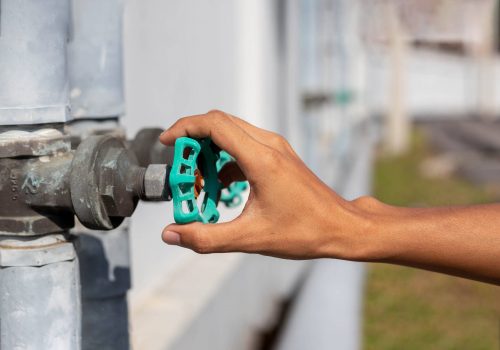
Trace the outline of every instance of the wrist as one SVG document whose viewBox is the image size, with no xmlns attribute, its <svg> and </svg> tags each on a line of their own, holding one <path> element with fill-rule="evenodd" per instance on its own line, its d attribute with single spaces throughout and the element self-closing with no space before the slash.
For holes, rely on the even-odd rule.
<svg viewBox="0 0 500 350">
<path fill-rule="evenodd" d="M 344 231 L 351 239 L 348 249 L 345 253 L 345 257 L 347 260 L 380 262 L 384 261 L 393 254 L 393 245 L 390 237 L 388 228 L 393 226 L 399 213 L 397 208 L 385 204 L 370 196 L 365 196 L 349 202 L 348 203 L 351 219 L 346 221 L 347 225 Z"/>
</svg>

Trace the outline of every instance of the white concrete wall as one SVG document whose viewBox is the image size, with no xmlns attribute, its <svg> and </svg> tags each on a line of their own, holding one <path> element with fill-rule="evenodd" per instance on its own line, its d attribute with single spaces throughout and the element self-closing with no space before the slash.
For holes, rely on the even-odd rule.
<svg viewBox="0 0 500 350">
<path fill-rule="evenodd" d="M 180 117 L 205 112 L 216 107 L 231 112 L 235 111 L 238 99 L 236 52 L 234 48 L 236 43 L 235 30 L 228 30 L 235 27 L 234 2 L 227 0 L 208 2 L 189 0 L 170 1 L 154 0 L 130 0 L 127 5 L 125 14 L 125 68 L 127 113 L 123 121 L 131 137 L 143 126 L 158 126 L 166 128 Z M 186 251 L 161 244 L 160 237 L 161 229 L 173 220 L 171 203 L 163 204 L 140 204 L 132 221 L 133 281 L 132 302 L 144 292 L 150 291 L 154 284 L 166 277 L 189 255 Z"/>
<path fill-rule="evenodd" d="M 461 117 L 465 114 L 478 111 L 479 93 L 479 87 L 478 76 L 480 68 L 479 63 L 471 57 L 460 56 L 424 51 L 413 51 L 408 57 L 406 68 L 406 108 L 410 115 L 419 117 L 440 115 Z M 369 106 L 372 112 L 381 114 L 389 110 L 388 94 L 390 71 L 389 60 L 385 55 L 373 54 L 369 58 L 368 85 Z M 500 81 L 500 61 L 496 58 L 491 68 L 492 92 L 494 109 L 496 113 L 500 113 L 500 88 L 494 83 Z"/>
<path fill-rule="evenodd" d="M 145 126 L 167 127 L 179 117 L 204 112 L 214 108 L 221 109 L 242 117 L 253 123 L 271 129 L 278 129 L 278 89 L 275 3 L 269 0 L 215 1 L 180 0 L 167 2 L 160 0 L 130 0 L 126 10 L 125 33 L 125 59 L 127 114 L 123 121 L 130 136 Z M 171 205 L 167 204 L 140 204 L 133 217 L 131 227 L 133 288 L 131 294 L 132 343 L 139 349 L 243 349 L 252 347 L 257 330 L 265 327 L 272 319 L 278 301 L 291 290 L 304 263 L 237 254 L 200 256 L 176 247 L 165 246 L 160 240 L 161 229 L 172 220 Z M 222 217 L 227 218 L 237 215 L 237 211 L 226 210 Z"/>
<path fill-rule="evenodd" d="M 323 130 L 338 141 L 316 142 L 316 134 L 306 134 L 301 98 L 306 82 L 302 73 L 307 59 L 301 50 L 307 49 L 302 41 L 303 5 L 309 0 L 289 0 L 286 9 L 288 38 L 285 46 L 278 36 L 277 0 L 219 0 L 215 1 L 187 0 L 129 0 L 125 24 L 125 55 L 127 114 L 123 121 L 131 136 L 144 126 L 167 127 L 181 116 L 205 112 L 214 108 L 222 109 L 242 117 L 255 124 L 285 133 L 303 156 L 306 145 L 311 144 L 324 155 L 325 167 L 319 175 L 330 182 L 332 173 L 341 174 L 334 179 L 350 178 L 351 195 L 365 192 L 368 175 L 357 177 L 350 176 L 357 168 L 348 164 L 360 154 L 368 154 L 365 148 L 355 148 L 354 134 L 363 141 L 366 134 L 353 132 L 359 128 L 365 116 L 362 112 L 360 100 L 345 111 L 329 106 L 319 115 L 311 114 L 316 129 L 320 131 L 323 123 L 332 128 Z M 141 204 L 133 217 L 131 226 L 133 289 L 131 295 L 132 342 L 137 349 L 251 349 L 255 344 L 257 332 L 272 323 L 279 301 L 293 291 L 296 281 L 309 263 L 237 254 L 200 256 L 176 247 L 168 247 L 160 242 L 160 230 L 173 219 L 170 204 Z M 301 342 L 326 346 L 340 344 L 321 340 L 330 338 L 330 328 L 322 328 L 323 334 L 314 333 L 309 318 L 312 314 L 340 325 L 345 313 L 350 316 L 350 339 L 344 349 L 353 349 L 359 342 L 359 304 L 361 267 L 354 270 L 335 264 L 346 275 L 345 279 L 331 279 L 334 270 L 310 270 L 315 277 L 308 278 L 295 310 L 309 309 L 308 317 L 297 311 L 290 321 L 291 325 L 282 342 L 305 335 Z M 319 69 L 317 76 L 325 90 L 333 89 L 333 80 L 322 78 L 323 66 L 307 66 L 312 70 Z M 330 290 L 339 290 L 330 303 L 317 298 L 325 286 Z M 338 314 L 336 308 L 348 295 L 355 296 Z M 364 87 L 358 75 L 353 86 L 360 93 Z M 224 219 L 237 215 L 237 211 L 224 210 Z M 320 53 L 323 47 L 312 41 L 312 48 Z M 341 190 L 346 185 L 337 180 L 336 186 Z M 326 66 L 329 57 L 319 57 Z M 341 160 L 331 161 L 331 154 Z M 305 333 L 294 332 L 297 327 Z M 325 3 L 330 0 L 311 0 Z M 348 1 L 342 0 L 345 9 Z M 350 65 L 351 72 L 358 71 Z"/>
</svg>

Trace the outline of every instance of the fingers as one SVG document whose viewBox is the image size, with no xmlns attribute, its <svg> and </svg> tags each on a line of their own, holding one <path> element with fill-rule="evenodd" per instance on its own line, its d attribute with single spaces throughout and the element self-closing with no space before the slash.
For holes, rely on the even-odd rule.
<svg viewBox="0 0 500 350">
<path fill-rule="evenodd" d="M 196 138 L 210 137 L 219 147 L 225 150 L 235 158 L 244 170 L 254 164 L 255 154 L 262 152 L 265 146 L 256 140 L 235 123 L 233 122 L 231 117 L 222 112 L 214 111 L 206 114 L 182 118 L 180 119 L 160 136 L 160 141 L 165 144 L 172 146 L 177 138 L 185 136 Z"/>
<path fill-rule="evenodd" d="M 229 115 L 233 122 L 236 124 L 258 141 L 283 153 L 291 155 L 298 157 L 294 150 L 285 138 L 279 134 L 260 128 L 249 123 L 244 120 L 232 115 Z"/>
<path fill-rule="evenodd" d="M 217 224 L 203 224 L 198 222 L 184 225 L 171 224 L 164 229 L 162 234 L 162 238 L 165 243 L 172 245 L 178 245 L 192 250 L 198 253 L 203 254 L 221 252 L 241 251 L 243 234 L 245 228 L 240 217 L 230 222 Z"/>
</svg>

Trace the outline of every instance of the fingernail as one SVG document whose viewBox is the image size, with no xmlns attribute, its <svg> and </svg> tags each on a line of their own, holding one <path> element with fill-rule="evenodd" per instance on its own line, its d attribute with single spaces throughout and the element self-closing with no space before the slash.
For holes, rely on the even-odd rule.
<svg viewBox="0 0 500 350">
<path fill-rule="evenodd" d="M 169 231 L 164 231 L 162 235 L 162 238 L 164 242 L 170 245 L 180 245 L 180 236 L 177 232 Z"/>
<path fill-rule="evenodd" d="M 166 135 L 167 130 L 164 130 L 160 135 L 160 137 L 164 135 L 165 133 Z"/>
</svg>

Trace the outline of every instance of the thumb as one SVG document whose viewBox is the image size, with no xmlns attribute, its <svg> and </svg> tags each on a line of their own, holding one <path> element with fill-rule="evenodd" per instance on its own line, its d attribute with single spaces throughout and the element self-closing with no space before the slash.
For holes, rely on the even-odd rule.
<svg viewBox="0 0 500 350">
<path fill-rule="evenodd" d="M 202 254 L 237 251 L 242 235 L 244 228 L 241 223 L 241 220 L 237 218 L 231 222 L 215 224 L 205 224 L 198 222 L 183 225 L 173 224 L 166 226 L 162 233 L 162 240 L 166 243 L 172 245 L 178 245 L 192 250 L 198 253 Z"/>
</svg>

